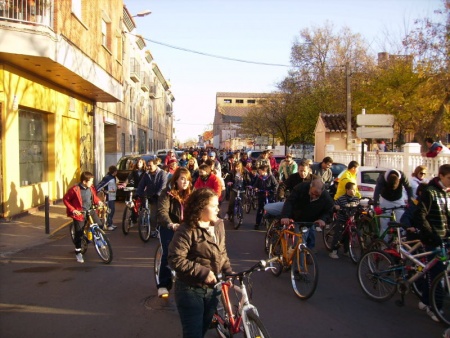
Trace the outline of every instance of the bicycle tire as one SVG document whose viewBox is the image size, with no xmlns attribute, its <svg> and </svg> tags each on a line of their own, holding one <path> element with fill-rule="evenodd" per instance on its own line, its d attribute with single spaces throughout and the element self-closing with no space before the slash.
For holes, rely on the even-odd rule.
<svg viewBox="0 0 450 338">
<path fill-rule="evenodd" d="M 253 196 L 252 199 L 252 204 L 253 210 L 257 210 L 258 208 L 258 200 L 256 196 Z"/>
<path fill-rule="evenodd" d="M 244 210 L 246 214 L 250 214 L 249 213 L 251 209 L 251 202 L 250 197 L 246 194 L 244 194 L 243 205 Z"/>
<path fill-rule="evenodd" d="M 294 293 L 301 299 L 304 300 L 309 299 L 314 293 L 317 287 L 319 275 L 318 265 L 316 257 L 310 249 L 301 245 L 296 252 L 291 267 L 291 280 Z"/>
<path fill-rule="evenodd" d="M 129 231 L 131 227 L 132 221 L 131 219 L 132 211 L 129 207 L 125 207 L 123 214 L 122 223 L 122 230 L 124 234 L 124 235 L 128 235 Z"/>
<path fill-rule="evenodd" d="M 147 242 L 149 241 L 150 237 L 151 230 L 150 221 L 150 214 L 148 209 L 143 209 L 140 213 L 138 228 L 139 228 L 139 235 L 142 241 Z"/>
<path fill-rule="evenodd" d="M 154 269 L 155 285 L 158 286 L 159 284 L 159 276 L 161 264 L 162 256 L 163 252 L 161 244 L 158 244 L 158 245 L 155 252 L 154 261 Z"/>
<path fill-rule="evenodd" d="M 97 253 L 102 260 L 105 264 L 109 264 L 112 260 L 113 258 L 113 254 L 110 242 L 106 235 L 105 235 L 103 231 L 98 228 L 95 228 L 92 230 L 93 234 L 93 239 L 95 248 Z"/>
<path fill-rule="evenodd" d="M 446 275 L 446 271 L 443 271 L 435 277 L 431 285 L 430 294 L 431 306 L 433 311 L 440 321 L 446 324 L 447 326 L 450 325 L 450 276 Z"/>
<path fill-rule="evenodd" d="M 370 299 L 380 302 L 389 300 L 395 293 L 397 289 L 398 271 L 392 269 L 393 263 L 391 256 L 381 251 L 376 250 L 368 252 L 363 256 L 358 264 L 357 271 L 359 283 L 363 291 Z"/>
<path fill-rule="evenodd" d="M 245 311 L 247 322 L 244 323 L 244 327 L 246 326 L 249 332 L 248 335 L 245 330 L 243 335 L 247 338 L 270 338 L 270 336 L 268 332 L 257 313 L 252 309 L 247 309 Z"/>
<path fill-rule="evenodd" d="M 322 232 L 323 239 L 326 250 L 330 252 L 332 251 L 332 244 L 336 228 L 337 223 L 333 221 L 324 228 Z M 328 229 L 327 227 L 328 225 Z"/>
<path fill-rule="evenodd" d="M 356 227 L 352 227 L 350 231 L 349 248 L 349 254 L 350 258 L 354 264 L 357 264 L 361 258 L 364 253 L 364 249 L 361 237 L 358 230 L 357 231 Z"/>
<path fill-rule="evenodd" d="M 235 216 L 237 220 L 237 224 L 234 225 L 234 229 L 238 230 L 241 225 L 242 225 L 243 217 L 243 210 L 241 202 L 238 202 L 235 212 Z"/>
<path fill-rule="evenodd" d="M 278 226 L 281 220 L 275 219 L 274 218 L 268 227 L 265 236 L 265 251 L 268 255 L 269 251 L 270 243 L 275 243 L 278 239 L 278 233 L 276 229 Z"/>
<path fill-rule="evenodd" d="M 281 239 L 276 240 L 278 241 L 272 242 L 270 243 L 269 250 L 269 258 L 272 258 L 276 256 L 281 257 L 282 257 L 283 253 L 281 242 Z M 279 258 L 277 261 L 271 262 L 269 264 L 271 268 L 270 270 L 274 276 L 279 277 L 283 270 L 283 263 L 282 263 Z"/>
</svg>

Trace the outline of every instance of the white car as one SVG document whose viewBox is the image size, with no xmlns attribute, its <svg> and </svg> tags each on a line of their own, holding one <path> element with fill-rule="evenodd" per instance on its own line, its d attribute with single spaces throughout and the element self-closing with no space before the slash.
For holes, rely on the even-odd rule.
<svg viewBox="0 0 450 338">
<path fill-rule="evenodd" d="M 384 174 L 389 169 L 387 168 L 364 166 L 358 167 L 357 180 L 357 186 L 362 198 L 369 198 L 373 199 L 375 187 L 379 176 Z M 343 171 L 338 177 L 338 179 L 343 175 Z"/>
</svg>

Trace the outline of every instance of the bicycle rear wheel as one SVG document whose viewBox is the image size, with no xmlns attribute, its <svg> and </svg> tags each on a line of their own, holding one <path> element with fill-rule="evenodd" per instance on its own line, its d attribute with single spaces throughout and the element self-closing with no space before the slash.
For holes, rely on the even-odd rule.
<svg viewBox="0 0 450 338">
<path fill-rule="evenodd" d="M 128 234 L 131 227 L 132 221 L 131 219 L 132 211 L 129 207 L 125 207 L 123 214 L 122 225 L 122 230 L 125 236 L 126 235 Z"/>
<path fill-rule="evenodd" d="M 246 194 L 244 194 L 243 201 L 243 208 L 245 212 L 246 213 L 248 214 L 250 212 L 251 208 L 251 202 L 250 197 Z"/>
<path fill-rule="evenodd" d="M 159 285 L 159 276 L 161 264 L 162 256 L 163 252 L 161 244 L 159 244 L 156 249 L 154 259 L 154 272 L 155 282 L 156 286 Z"/>
<path fill-rule="evenodd" d="M 294 256 L 293 261 L 291 267 L 291 280 L 293 289 L 295 293 L 300 299 L 305 300 L 311 297 L 314 293 L 317 286 L 319 274 L 318 268 L 318 264 L 315 256 L 309 248 L 303 247 L 299 247 L 299 248 Z"/>
<path fill-rule="evenodd" d="M 439 275 L 435 277 L 432 283 L 430 291 L 431 304 L 433 311 L 439 319 L 439 320 L 447 325 L 450 325 L 450 278 L 446 272 L 447 271 L 442 271 Z"/>
<path fill-rule="evenodd" d="M 96 228 L 92 230 L 93 234 L 93 237 L 95 248 L 99 256 L 105 264 L 107 264 L 111 262 L 113 257 L 113 254 L 111 246 L 109 241 L 105 234 L 98 228 Z"/>
<path fill-rule="evenodd" d="M 362 240 L 360 235 L 356 227 L 352 227 L 350 231 L 349 250 L 349 254 L 351 259 L 353 263 L 357 264 L 361 258 L 364 252 L 364 250 Z"/>
<path fill-rule="evenodd" d="M 327 251 L 331 252 L 332 250 L 332 244 L 334 236 L 336 229 L 337 223 L 333 221 L 332 223 L 326 225 L 322 232 L 324 244 Z"/>
<path fill-rule="evenodd" d="M 253 196 L 252 199 L 252 206 L 254 210 L 257 210 L 258 206 L 258 200 L 257 196 Z"/>
<path fill-rule="evenodd" d="M 245 333 L 244 331 L 244 336 L 248 338 L 269 338 L 270 336 L 267 330 L 264 326 L 261 320 L 258 315 L 253 309 L 247 309 L 246 311 L 245 309 L 246 318 L 246 322 L 244 323 Z"/>
<path fill-rule="evenodd" d="M 397 283 L 398 271 L 393 268 L 393 263 L 390 256 L 381 251 L 371 251 L 362 256 L 357 268 L 358 280 L 363 291 L 370 299 L 381 302 L 390 299 L 396 291 L 397 287 Z"/>
<path fill-rule="evenodd" d="M 237 201 L 237 205 L 235 209 L 235 217 L 237 222 L 234 226 L 234 227 L 237 231 L 242 224 L 243 218 L 243 214 L 242 201 L 238 202 Z"/>
<path fill-rule="evenodd" d="M 140 211 L 139 224 L 139 235 L 142 241 L 147 242 L 149 241 L 150 237 L 151 230 L 150 223 L 150 214 L 148 209 L 144 209 Z"/>
<path fill-rule="evenodd" d="M 283 253 L 281 242 L 282 241 L 278 238 L 275 242 L 275 240 L 270 243 L 269 248 L 269 258 L 272 258 L 276 256 L 280 258 L 274 262 L 270 262 L 269 264 L 271 268 L 270 270 L 274 276 L 278 277 L 282 273 L 283 269 L 282 257 Z"/>
</svg>

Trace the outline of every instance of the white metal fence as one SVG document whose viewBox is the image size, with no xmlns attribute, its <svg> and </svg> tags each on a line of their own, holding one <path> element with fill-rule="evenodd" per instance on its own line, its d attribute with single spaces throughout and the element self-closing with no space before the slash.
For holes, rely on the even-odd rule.
<svg viewBox="0 0 450 338">
<path fill-rule="evenodd" d="M 408 178 L 410 177 L 415 168 L 420 165 L 425 165 L 428 169 L 429 177 L 433 176 L 437 176 L 439 167 L 444 164 L 450 164 L 450 154 L 441 154 L 434 158 L 427 158 L 419 153 L 401 152 L 364 152 L 364 165 L 367 166 L 383 167 L 402 170 Z M 347 165 L 350 161 L 355 160 L 361 164 L 361 151 L 333 151 L 326 154 L 326 155 L 331 157 L 334 162 L 339 162 Z"/>
</svg>

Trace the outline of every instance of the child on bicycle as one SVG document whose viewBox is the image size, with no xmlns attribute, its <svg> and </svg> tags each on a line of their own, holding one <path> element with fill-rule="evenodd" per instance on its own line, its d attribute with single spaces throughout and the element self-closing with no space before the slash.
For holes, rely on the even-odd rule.
<svg viewBox="0 0 450 338">
<path fill-rule="evenodd" d="M 337 210 L 337 223 L 335 227 L 335 230 L 332 243 L 332 251 L 329 255 L 330 258 L 337 259 L 339 258 L 337 252 L 342 243 L 344 245 L 344 255 L 348 256 L 348 249 L 349 241 L 348 237 L 342 239 L 342 233 L 348 220 L 347 208 L 349 204 L 356 207 L 359 203 L 359 198 L 355 196 L 356 194 L 356 184 L 353 182 L 347 182 L 345 185 L 345 194 L 339 197 L 335 202 L 334 210 Z"/>
<path fill-rule="evenodd" d="M 276 179 L 270 172 L 270 167 L 266 164 L 262 164 L 258 169 L 259 175 L 254 184 L 254 188 L 258 195 L 258 207 L 256 215 L 256 222 L 254 228 L 256 230 L 258 230 L 262 219 L 263 218 L 264 206 L 266 203 L 266 192 L 269 192 L 269 201 L 274 202 L 274 195 L 278 187 L 278 183 Z"/>
<path fill-rule="evenodd" d="M 83 256 L 81 252 L 81 241 L 83 234 L 84 227 L 86 223 L 87 219 L 85 212 L 89 212 L 96 224 L 101 224 L 96 212 L 92 210 L 92 205 L 101 205 L 102 203 L 98 197 L 95 189 L 93 186 L 94 175 L 90 172 L 86 171 L 81 174 L 79 183 L 69 189 L 63 197 L 63 201 L 66 206 L 67 215 L 73 219 L 74 227 L 74 238 L 76 258 L 77 262 L 84 263 Z"/>
<path fill-rule="evenodd" d="M 235 166 L 231 173 L 232 180 L 226 184 L 231 188 L 230 193 L 230 197 L 228 206 L 227 213 L 224 218 L 224 220 L 228 219 L 231 222 L 233 222 L 234 214 L 234 205 L 238 190 L 244 190 L 246 186 L 250 184 L 250 177 L 248 173 L 244 169 L 242 162 L 238 161 Z"/>
</svg>

